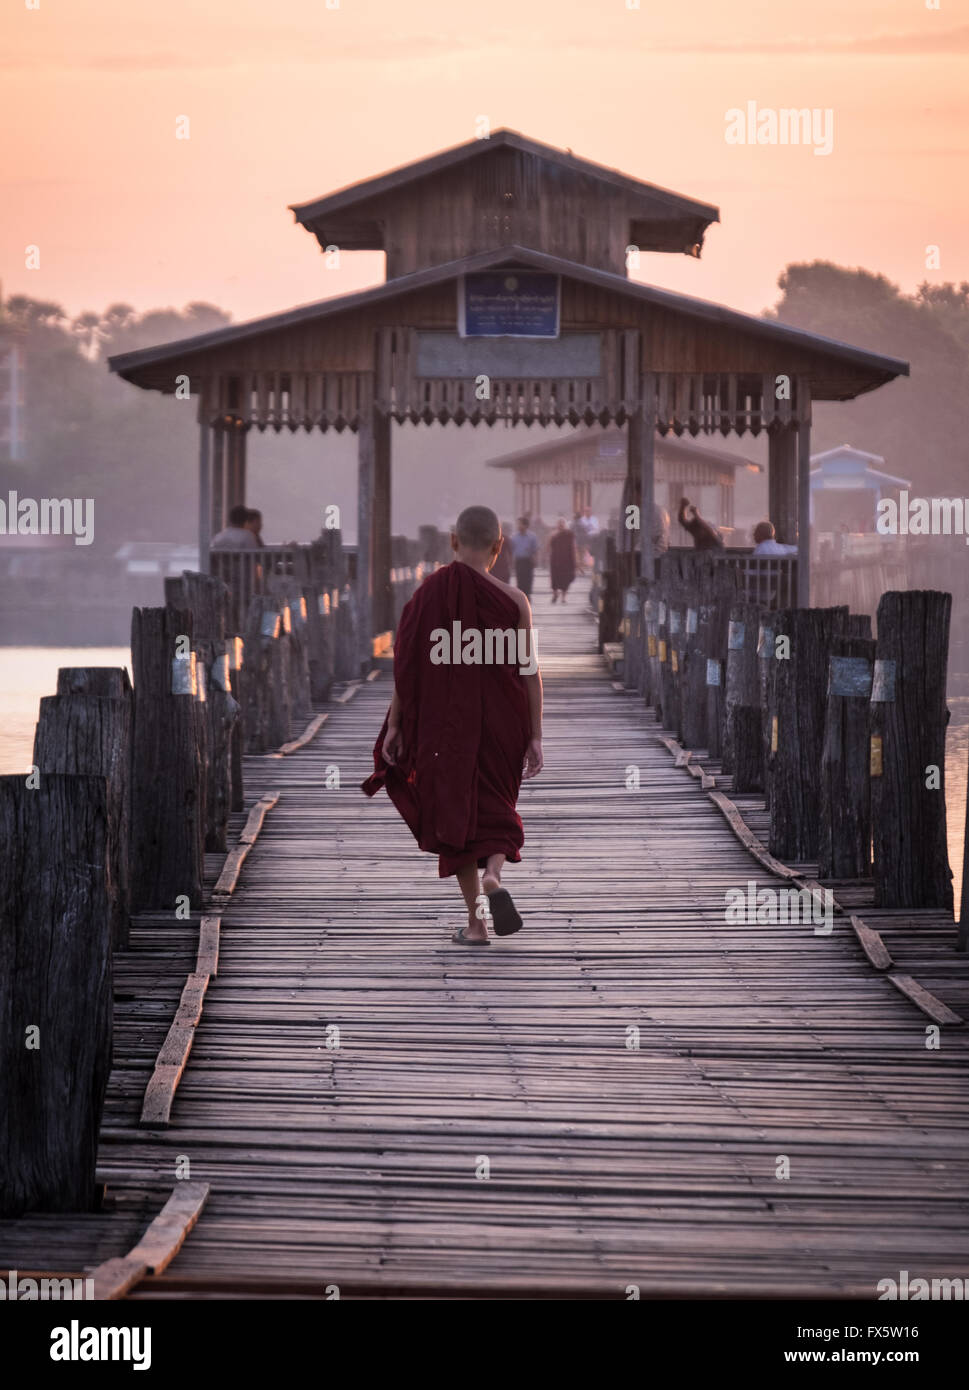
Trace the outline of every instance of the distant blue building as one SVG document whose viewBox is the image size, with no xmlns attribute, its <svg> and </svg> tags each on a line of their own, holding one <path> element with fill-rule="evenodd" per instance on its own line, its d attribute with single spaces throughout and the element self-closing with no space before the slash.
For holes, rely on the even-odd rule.
<svg viewBox="0 0 969 1390">
<path fill-rule="evenodd" d="M 850 533 L 874 534 L 878 502 L 887 495 L 897 497 L 900 490 L 911 487 L 911 481 L 883 471 L 884 458 L 844 444 L 835 448 L 812 456 L 810 478 L 810 515 L 812 530 L 817 538 L 838 533 L 845 525 Z"/>
</svg>

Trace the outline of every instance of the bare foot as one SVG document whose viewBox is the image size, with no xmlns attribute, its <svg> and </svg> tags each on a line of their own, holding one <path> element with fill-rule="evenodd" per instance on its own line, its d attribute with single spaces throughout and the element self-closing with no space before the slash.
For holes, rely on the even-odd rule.
<svg viewBox="0 0 969 1390">
<path fill-rule="evenodd" d="M 483 892 L 487 895 L 496 891 L 501 887 L 499 875 L 487 869 L 482 875 L 481 879 Z"/>
</svg>

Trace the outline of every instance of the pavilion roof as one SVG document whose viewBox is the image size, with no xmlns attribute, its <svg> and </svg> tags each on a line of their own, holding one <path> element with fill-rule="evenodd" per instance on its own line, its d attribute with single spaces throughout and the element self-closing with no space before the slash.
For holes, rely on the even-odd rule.
<svg viewBox="0 0 969 1390">
<path fill-rule="evenodd" d="M 848 399 L 910 372 L 908 363 L 776 321 L 662 288 L 628 280 L 623 276 L 583 265 L 514 245 L 484 252 L 408 274 L 369 289 L 300 306 L 296 308 L 190 337 L 109 357 L 109 370 L 144 388 L 174 392 L 171 364 L 184 362 L 186 358 L 307 323 L 334 319 L 457 279 L 462 275 L 499 267 L 517 266 L 550 272 L 603 289 L 629 301 L 667 310 L 691 320 L 720 326 L 783 348 L 799 349 L 817 355 L 829 370 L 829 379 L 814 397 L 821 399 Z M 851 384 L 837 389 L 837 367 L 851 368 Z"/>
</svg>

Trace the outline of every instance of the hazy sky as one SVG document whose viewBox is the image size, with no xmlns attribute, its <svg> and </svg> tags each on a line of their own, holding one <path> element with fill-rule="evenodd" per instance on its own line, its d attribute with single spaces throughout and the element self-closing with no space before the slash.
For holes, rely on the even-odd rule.
<svg viewBox="0 0 969 1390">
<path fill-rule="evenodd" d="M 124 300 L 142 309 L 208 299 L 243 319 L 347 291 L 382 278 L 382 256 L 346 255 L 340 271 L 327 271 L 314 237 L 296 225 L 286 207 L 468 139 L 478 116 L 719 206 L 723 222 L 709 230 L 702 262 L 666 255 L 646 256 L 638 277 L 756 312 L 776 299 L 776 275 L 788 261 L 822 258 L 881 271 L 910 291 L 918 282 L 969 279 L 967 146 L 969 142 L 969 17 L 965 2 L 922 0 L 682 0 L 672 4 L 627 0 L 343 0 L 332 10 L 324 0 L 6 0 L 0 12 L 0 275 L 5 295 L 21 292 L 61 302 L 70 314 Z M 833 112 L 833 149 L 825 156 L 805 147 L 727 144 L 725 113 L 753 101 L 761 108 L 804 107 Z M 40 270 L 25 269 L 25 246 L 40 247 Z M 940 269 L 924 267 L 928 244 L 941 247 Z M 190 119 L 190 139 L 176 140 L 176 118 Z"/>
</svg>

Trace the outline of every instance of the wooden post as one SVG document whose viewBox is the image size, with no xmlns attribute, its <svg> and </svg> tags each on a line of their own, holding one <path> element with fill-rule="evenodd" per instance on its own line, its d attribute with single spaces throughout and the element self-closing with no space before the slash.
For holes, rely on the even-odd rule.
<svg viewBox="0 0 969 1390">
<path fill-rule="evenodd" d="M 96 667 L 58 669 L 56 696 L 83 695 L 113 698 L 131 697 L 132 687 L 126 668 Z"/>
<path fill-rule="evenodd" d="M 361 411 L 358 435 L 358 508 L 357 575 L 356 589 L 358 609 L 357 652 L 358 665 L 357 674 L 367 670 L 372 660 L 374 624 L 373 600 L 374 596 L 373 553 L 373 518 L 375 475 L 375 421 L 373 408 L 368 407 Z"/>
<path fill-rule="evenodd" d="M 768 508 L 769 518 L 774 525 L 777 541 L 786 544 L 794 544 L 797 539 L 798 494 L 797 487 L 797 466 L 798 434 L 795 426 L 772 426 L 768 433 Z"/>
<path fill-rule="evenodd" d="M 711 758 L 722 758 L 726 723 L 726 689 L 725 685 L 730 613 L 737 596 L 737 572 L 733 566 L 713 561 L 711 574 L 712 590 L 709 601 L 701 611 L 701 643 L 706 659 L 706 721 L 707 727 L 706 746 Z"/>
<path fill-rule="evenodd" d="M 846 636 L 834 638 L 830 655 L 821 772 L 819 878 L 858 879 L 870 875 L 871 855 L 871 833 L 869 755 L 869 711 L 875 644 L 870 638 Z"/>
<path fill-rule="evenodd" d="M 797 542 L 798 546 L 797 591 L 797 602 L 799 607 L 806 608 L 810 605 L 810 458 L 811 436 L 810 413 L 810 388 L 805 378 L 797 378 L 798 405 L 801 421 L 797 430 Z"/>
<path fill-rule="evenodd" d="M 108 814 L 105 781 L 99 777 L 46 774 L 34 788 L 20 775 L 0 778 L 0 992 L 0 1217 L 16 1216 L 29 1211 L 92 1211 L 100 1204 L 95 1169 L 104 1097 L 111 1063 L 112 1015 L 112 961 Z"/>
<path fill-rule="evenodd" d="M 210 562 L 210 541 L 214 533 L 211 462 L 210 458 L 211 428 L 208 416 L 208 394 L 207 385 L 204 381 L 199 396 L 198 412 L 199 428 L 199 492 L 198 496 L 199 568 L 204 573 L 208 573 Z"/>
<path fill-rule="evenodd" d="M 963 851 L 958 950 L 963 953 L 969 950 L 969 787 L 967 787 L 966 808 Z"/>
<path fill-rule="evenodd" d="M 692 557 L 692 580 L 685 599 L 682 621 L 682 663 L 680 675 L 683 743 L 691 750 L 706 747 L 706 670 L 705 629 L 708 619 L 706 608 L 712 582 L 710 558 L 702 553 Z"/>
<path fill-rule="evenodd" d="M 871 804 L 873 835 L 873 870 L 876 904 L 887 907 L 953 909 L 952 879 L 948 863 L 944 779 L 947 712 L 945 695 L 951 594 L 930 591 L 889 592 L 882 595 L 877 612 L 877 647 L 871 699 Z"/>
<path fill-rule="evenodd" d="M 108 820 L 109 886 L 112 943 L 117 950 L 127 948 L 130 907 L 129 850 L 132 708 L 131 690 L 124 669 L 108 672 L 128 688 L 119 696 L 79 693 L 67 693 L 41 698 L 32 759 L 42 778 L 51 773 L 104 777 Z M 72 670 L 73 683 L 78 684 L 77 671 Z M 66 672 L 59 672 L 59 687 Z"/>
<path fill-rule="evenodd" d="M 390 576 L 392 560 L 391 533 L 391 498 L 392 478 L 391 431 L 392 421 L 389 415 L 374 410 L 373 519 L 373 591 L 374 633 L 385 632 L 394 627 L 393 604 Z"/>
<path fill-rule="evenodd" d="M 639 401 L 629 414 L 627 449 L 627 476 L 636 482 L 640 509 L 640 576 L 650 581 L 654 576 L 653 513 L 655 490 L 655 430 L 656 426 L 654 377 L 652 373 L 641 373 L 639 377 Z M 621 516 L 620 525 L 626 524 Z"/>
<path fill-rule="evenodd" d="M 820 846 L 820 769 L 824 735 L 828 663 L 833 639 L 845 630 L 847 607 L 827 609 L 788 609 L 775 614 L 775 645 L 773 659 L 773 696 L 769 710 L 770 798 L 770 852 L 780 859 L 798 863 L 817 860 Z"/>
<path fill-rule="evenodd" d="M 771 745 L 773 688 L 776 663 L 774 659 L 775 645 L 775 624 L 778 613 L 765 610 L 762 614 L 758 629 L 757 649 L 760 698 L 760 724 L 762 740 L 760 781 L 764 792 L 765 809 L 770 810 L 771 800 Z M 749 730 L 752 721 L 746 720 L 745 726 Z"/>
<path fill-rule="evenodd" d="M 225 426 L 221 419 L 213 426 L 211 475 L 212 485 L 211 524 L 214 533 L 223 529 L 226 525 L 225 492 L 224 474 L 225 470 Z"/>
<path fill-rule="evenodd" d="M 132 773 L 132 820 L 130 855 L 133 910 L 156 908 L 175 909 L 178 897 L 187 896 L 192 907 L 202 906 L 204 785 L 196 725 L 195 698 L 197 679 L 191 648 L 193 629 L 191 612 L 162 608 L 134 608 L 132 618 L 132 656 L 135 696 Z"/>
<path fill-rule="evenodd" d="M 762 790 L 762 737 L 760 713 L 760 673 L 757 650 L 761 610 L 757 605 L 746 603 L 733 603 L 729 611 L 724 701 L 724 732 L 722 754 L 722 772 L 735 774 L 734 789 L 750 791 Z M 736 770 L 738 760 L 748 769 L 757 768 L 754 785 L 750 785 L 750 771 L 745 773 L 745 786 L 738 785 Z M 755 724 L 756 728 L 757 748 L 752 750 L 742 746 L 753 730 Z M 756 721 L 745 715 L 739 722 L 737 712 L 744 708 L 756 712 Z"/>
</svg>

